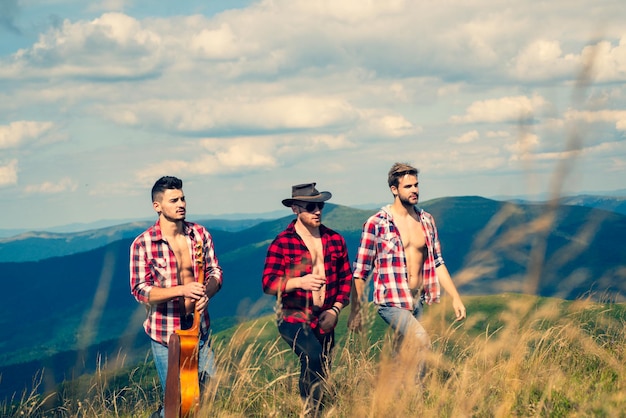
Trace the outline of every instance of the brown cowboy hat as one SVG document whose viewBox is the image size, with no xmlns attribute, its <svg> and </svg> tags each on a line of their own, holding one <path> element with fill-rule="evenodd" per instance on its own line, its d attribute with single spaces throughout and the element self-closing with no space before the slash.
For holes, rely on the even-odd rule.
<svg viewBox="0 0 626 418">
<path fill-rule="evenodd" d="M 291 207 L 294 201 L 313 202 L 323 202 L 330 199 L 333 195 L 327 191 L 319 192 L 315 187 L 316 183 L 314 182 L 312 183 L 308 183 L 300 184 L 292 186 L 292 197 L 287 199 L 282 200 L 282 204 L 287 207 Z"/>
</svg>

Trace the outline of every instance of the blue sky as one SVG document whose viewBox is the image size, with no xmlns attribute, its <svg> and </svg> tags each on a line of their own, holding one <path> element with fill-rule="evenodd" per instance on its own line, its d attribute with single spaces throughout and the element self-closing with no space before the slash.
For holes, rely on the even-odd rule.
<svg viewBox="0 0 626 418">
<path fill-rule="evenodd" d="M 115 0 L 92 2 L 61 0 L 0 0 L 0 188 L 1 228 L 40 228 L 105 219 L 132 219 L 152 216 L 149 188 L 160 175 L 177 175 L 184 180 L 190 219 L 196 214 L 254 213 L 278 210 L 293 184 L 316 180 L 319 189 L 332 191 L 334 203 L 353 205 L 390 200 L 385 174 L 394 161 L 408 161 L 420 168 L 421 200 L 458 195 L 498 196 L 549 193 L 601 192 L 626 188 L 626 9 L 620 1 L 555 0 L 551 2 L 482 0 L 471 1 L 347 0 L 188 1 L 174 2 Z"/>
</svg>

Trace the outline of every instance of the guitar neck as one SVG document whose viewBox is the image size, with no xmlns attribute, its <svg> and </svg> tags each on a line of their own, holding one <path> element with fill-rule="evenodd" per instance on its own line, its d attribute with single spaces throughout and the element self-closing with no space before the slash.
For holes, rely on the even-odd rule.
<svg viewBox="0 0 626 418">
<path fill-rule="evenodd" d="M 195 260 L 198 267 L 198 275 L 197 280 L 200 284 L 204 284 L 205 278 L 205 261 L 204 256 L 203 245 L 202 241 L 196 242 L 195 253 Z M 189 331 L 193 331 L 197 334 L 199 333 L 200 325 L 201 314 L 195 309 L 193 323 Z"/>
</svg>

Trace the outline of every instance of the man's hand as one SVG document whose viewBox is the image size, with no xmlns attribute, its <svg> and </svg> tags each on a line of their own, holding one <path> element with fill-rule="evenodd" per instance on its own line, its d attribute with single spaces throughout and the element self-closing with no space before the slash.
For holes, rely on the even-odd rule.
<svg viewBox="0 0 626 418">
<path fill-rule="evenodd" d="M 304 290 L 312 291 L 316 291 L 320 290 L 325 283 L 325 278 L 320 275 L 311 273 L 300 277 L 300 288 Z"/>
<path fill-rule="evenodd" d="M 197 282 L 191 282 L 181 286 L 182 296 L 196 301 L 207 295 L 206 294 L 206 289 L 204 285 Z"/>
<path fill-rule="evenodd" d="M 336 325 L 338 321 L 338 315 L 333 309 L 329 309 L 322 312 L 319 317 L 319 326 L 323 331 L 327 332 L 333 329 Z"/>
<path fill-rule="evenodd" d="M 466 309 L 460 298 L 456 298 L 452 300 L 453 308 L 456 317 L 456 321 L 458 321 L 462 320 L 466 318 Z"/>
<path fill-rule="evenodd" d="M 209 300 L 208 296 L 205 295 L 197 301 L 195 306 L 195 310 L 200 313 L 205 309 L 208 307 Z"/>
</svg>

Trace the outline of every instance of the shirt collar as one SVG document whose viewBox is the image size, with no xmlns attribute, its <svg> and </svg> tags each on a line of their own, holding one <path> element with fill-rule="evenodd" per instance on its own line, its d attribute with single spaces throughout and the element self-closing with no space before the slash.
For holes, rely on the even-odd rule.
<svg viewBox="0 0 626 418">
<path fill-rule="evenodd" d="M 160 241 L 164 240 L 162 232 L 160 225 L 160 219 L 157 219 L 156 223 L 155 223 L 153 228 L 152 237 L 153 241 Z M 191 228 L 191 225 L 187 221 L 183 221 L 183 234 L 188 235 L 189 235 L 193 238 L 194 234 L 193 233 L 193 228 Z"/>
<path fill-rule="evenodd" d="M 388 205 L 382 207 L 381 210 L 386 216 L 387 218 L 392 220 L 393 216 L 391 210 L 392 205 L 388 203 Z M 416 213 L 421 217 L 423 210 L 423 209 L 417 206 L 414 206 Z"/>
</svg>

